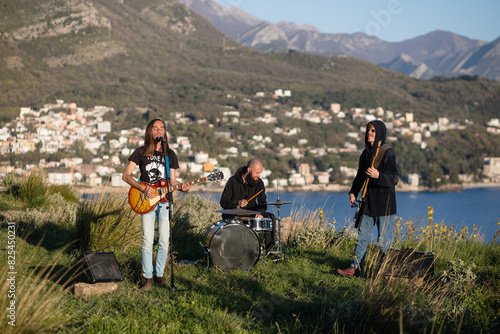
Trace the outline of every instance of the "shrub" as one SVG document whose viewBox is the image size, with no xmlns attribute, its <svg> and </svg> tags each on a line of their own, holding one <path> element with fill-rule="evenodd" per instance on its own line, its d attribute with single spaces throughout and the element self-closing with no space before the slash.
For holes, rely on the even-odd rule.
<svg viewBox="0 0 500 334">
<path fill-rule="evenodd" d="M 41 207 L 45 204 L 46 200 L 46 196 L 48 188 L 47 181 L 47 175 L 42 169 L 34 168 L 31 172 L 28 178 L 22 182 L 20 188 L 19 195 L 26 203 L 28 207 L 33 208 L 37 207 Z"/>
<path fill-rule="evenodd" d="M 174 197 L 174 206 L 173 229 L 172 233 L 174 254 L 176 253 L 185 259 L 195 260 L 203 257 L 203 250 L 202 245 L 205 235 L 211 226 L 216 222 L 221 220 L 221 214 L 216 212 L 220 207 L 218 203 L 213 200 L 203 199 L 200 195 L 187 193 L 181 200 L 178 195 L 176 200 Z M 183 241 L 178 243 L 179 240 Z"/>
<path fill-rule="evenodd" d="M 117 191 L 104 187 L 101 193 L 93 199 L 83 201 L 78 205 L 76 217 L 76 233 L 80 243 L 80 247 L 82 251 L 98 251 L 110 248 L 124 250 L 131 246 L 141 245 L 142 239 L 142 231 L 140 215 L 134 213 L 128 203 L 126 195 L 123 190 Z"/>
<path fill-rule="evenodd" d="M 348 237 L 346 227 L 340 231 L 335 231 L 335 221 L 329 222 L 322 221 L 321 210 L 318 218 L 315 212 L 311 212 L 301 213 L 305 210 L 300 210 L 298 211 L 292 211 L 291 218 L 282 220 L 282 225 L 283 231 L 282 238 L 290 244 L 302 249 L 309 247 L 319 247 L 323 249 L 327 247 L 337 247 Z"/>
<path fill-rule="evenodd" d="M 74 187 L 70 185 L 65 184 L 63 185 L 53 185 L 49 186 L 48 191 L 48 195 L 59 194 L 65 202 L 78 203 L 81 197 L 79 193 Z"/>
<path fill-rule="evenodd" d="M 218 203 L 212 200 L 203 199 L 200 195 L 187 193 L 181 200 L 174 200 L 175 205 L 174 206 L 174 232 L 177 237 L 182 238 L 187 233 L 198 235 L 204 235 L 213 223 L 222 220 L 221 215 L 222 214 L 215 212 L 221 208 Z"/>
</svg>

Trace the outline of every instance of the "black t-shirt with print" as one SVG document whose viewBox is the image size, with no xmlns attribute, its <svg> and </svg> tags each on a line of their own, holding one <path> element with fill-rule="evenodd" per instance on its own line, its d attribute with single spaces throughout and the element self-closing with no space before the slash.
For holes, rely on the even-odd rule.
<svg viewBox="0 0 500 334">
<path fill-rule="evenodd" d="M 165 160 L 162 153 L 156 150 L 155 153 L 152 157 L 148 158 L 142 154 L 143 146 L 141 146 L 134 151 L 128 159 L 138 165 L 140 169 L 140 181 L 150 183 L 148 184 L 153 184 L 157 183 L 160 179 L 166 179 Z M 167 155 L 170 169 L 178 169 L 179 167 L 178 160 L 176 154 L 173 150 L 169 150 Z"/>
</svg>

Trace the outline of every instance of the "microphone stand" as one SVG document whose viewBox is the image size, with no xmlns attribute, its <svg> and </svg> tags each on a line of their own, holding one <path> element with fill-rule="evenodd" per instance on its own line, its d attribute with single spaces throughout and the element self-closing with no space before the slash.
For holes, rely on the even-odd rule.
<svg viewBox="0 0 500 334">
<path fill-rule="evenodd" d="M 174 275 L 173 252 L 173 240 L 172 236 L 173 232 L 173 228 L 172 224 L 173 218 L 173 199 L 172 192 L 169 190 L 167 195 L 169 206 L 169 249 L 171 269 L 171 282 L 170 286 L 172 291 L 178 291 L 174 283 Z M 163 139 L 162 144 L 162 149 L 164 157 L 166 164 L 166 157 L 165 159 L 166 151 L 166 147 L 165 142 Z M 167 183 L 167 189 L 170 190 L 171 185 L 170 178 L 165 175 Z M 167 165 L 166 168 L 170 168 Z"/>
</svg>

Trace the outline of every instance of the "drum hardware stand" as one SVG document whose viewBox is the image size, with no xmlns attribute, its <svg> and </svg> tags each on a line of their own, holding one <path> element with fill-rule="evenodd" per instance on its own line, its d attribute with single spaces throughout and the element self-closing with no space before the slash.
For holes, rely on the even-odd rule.
<svg viewBox="0 0 500 334">
<path fill-rule="evenodd" d="M 271 251 L 266 254 L 266 256 L 268 256 L 272 254 L 284 254 L 284 258 L 290 257 L 290 253 L 288 251 L 286 246 L 282 240 L 281 239 L 281 226 L 280 209 L 281 205 L 288 204 L 291 202 L 284 202 L 280 201 L 279 197 L 279 193 L 278 189 L 279 179 L 277 179 L 277 185 L 276 183 L 277 193 L 277 201 L 272 203 L 268 203 L 268 204 L 277 206 L 277 210 L 278 218 L 277 216 L 278 226 L 278 240 L 277 244 L 274 245 Z"/>
<path fill-rule="evenodd" d="M 278 221 L 278 242 L 275 244 L 270 252 L 268 252 L 266 256 L 268 256 L 271 254 L 285 254 L 285 257 L 290 255 L 285 244 L 284 243 L 281 239 L 281 225 L 280 210 L 280 206 L 284 204 L 275 204 L 277 207 L 278 212 L 278 216 L 276 220 Z"/>
<path fill-rule="evenodd" d="M 263 252 L 263 248 L 261 244 L 260 258 L 261 262 L 262 263 L 265 270 L 267 270 L 267 268 L 264 261 L 262 254 Z"/>
<path fill-rule="evenodd" d="M 208 272 L 210 265 L 210 254 L 209 250 L 207 246 L 203 244 L 202 246 L 204 250 L 205 255 L 206 253 L 207 261 L 207 265 L 206 269 Z"/>
</svg>

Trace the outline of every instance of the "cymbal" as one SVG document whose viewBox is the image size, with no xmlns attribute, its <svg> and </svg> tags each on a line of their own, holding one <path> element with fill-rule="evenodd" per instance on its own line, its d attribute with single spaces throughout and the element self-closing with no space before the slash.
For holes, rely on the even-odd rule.
<svg viewBox="0 0 500 334">
<path fill-rule="evenodd" d="M 238 208 L 234 208 L 236 209 L 227 209 L 217 210 L 216 212 L 225 214 L 236 215 L 253 215 L 262 213 L 259 211 L 255 211 Z"/>
<path fill-rule="evenodd" d="M 286 204 L 289 204 L 293 202 L 287 201 L 283 201 L 277 200 L 279 201 L 264 203 L 267 205 L 274 205 L 278 206 Z"/>
</svg>

